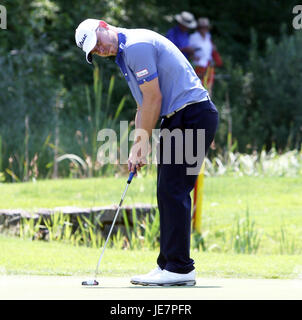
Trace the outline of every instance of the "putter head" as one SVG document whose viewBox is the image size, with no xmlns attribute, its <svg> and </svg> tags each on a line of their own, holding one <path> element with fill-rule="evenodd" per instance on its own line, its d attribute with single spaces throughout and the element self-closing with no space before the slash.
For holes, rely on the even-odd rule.
<svg viewBox="0 0 302 320">
<path fill-rule="evenodd" d="M 86 280 L 88 281 L 83 281 L 82 284 L 84 286 L 98 286 L 99 284 L 100 283 L 95 280 Z"/>
</svg>

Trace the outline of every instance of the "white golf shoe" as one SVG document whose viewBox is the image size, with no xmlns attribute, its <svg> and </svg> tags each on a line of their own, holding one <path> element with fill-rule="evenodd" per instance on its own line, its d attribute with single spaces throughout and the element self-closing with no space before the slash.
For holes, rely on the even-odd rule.
<svg viewBox="0 0 302 320">
<path fill-rule="evenodd" d="M 186 274 L 183 274 L 171 272 L 157 268 L 156 270 L 152 270 L 149 274 L 137 276 L 131 278 L 131 283 L 136 285 L 151 286 L 194 286 L 196 283 L 195 277 L 196 275 L 195 270 L 192 271 Z"/>
<path fill-rule="evenodd" d="M 130 282 L 133 284 L 140 284 L 143 280 L 151 277 L 156 275 L 157 274 L 162 272 L 163 271 L 158 265 L 157 268 L 154 269 L 149 272 L 149 273 L 141 275 L 137 275 L 132 277 Z"/>
</svg>

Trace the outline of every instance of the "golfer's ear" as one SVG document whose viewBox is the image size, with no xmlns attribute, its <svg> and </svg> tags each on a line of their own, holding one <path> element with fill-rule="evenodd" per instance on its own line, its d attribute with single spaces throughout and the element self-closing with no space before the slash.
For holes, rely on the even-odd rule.
<svg viewBox="0 0 302 320">
<path fill-rule="evenodd" d="M 150 81 L 146 81 L 142 84 L 139 86 L 144 98 L 157 98 L 157 99 L 162 97 L 161 92 L 159 85 L 158 76 Z"/>
</svg>

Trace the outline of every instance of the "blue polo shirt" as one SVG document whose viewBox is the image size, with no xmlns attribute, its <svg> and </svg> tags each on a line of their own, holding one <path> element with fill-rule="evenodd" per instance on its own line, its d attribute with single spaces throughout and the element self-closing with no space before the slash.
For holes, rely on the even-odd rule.
<svg viewBox="0 0 302 320">
<path fill-rule="evenodd" d="M 168 31 L 166 37 L 172 42 L 180 49 L 184 48 L 189 46 L 189 33 L 185 31 L 182 31 L 178 25 L 177 25 L 169 30 Z M 186 56 L 187 59 L 188 57 L 189 56 L 185 53 L 182 53 Z"/>
<path fill-rule="evenodd" d="M 202 85 L 194 70 L 191 65 L 181 52 L 171 41 L 157 33 L 146 29 L 130 29 L 118 28 L 118 52 L 116 58 L 116 62 L 119 66 L 127 81 L 133 96 L 137 103 L 141 106 L 143 101 L 143 96 L 139 86 L 145 82 L 158 78 L 160 88 L 162 96 L 161 116 L 166 115 L 176 110 L 186 104 L 200 101 L 207 96 L 207 91 Z"/>
</svg>

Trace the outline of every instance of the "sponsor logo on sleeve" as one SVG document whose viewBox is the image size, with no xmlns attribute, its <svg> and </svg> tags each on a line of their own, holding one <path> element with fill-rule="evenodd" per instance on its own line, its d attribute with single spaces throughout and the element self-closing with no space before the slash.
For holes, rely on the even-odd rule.
<svg viewBox="0 0 302 320">
<path fill-rule="evenodd" d="M 138 78 L 140 78 L 149 74 L 149 71 L 147 69 L 143 69 L 143 70 L 136 72 L 137 79 Z"/>
</svg>

